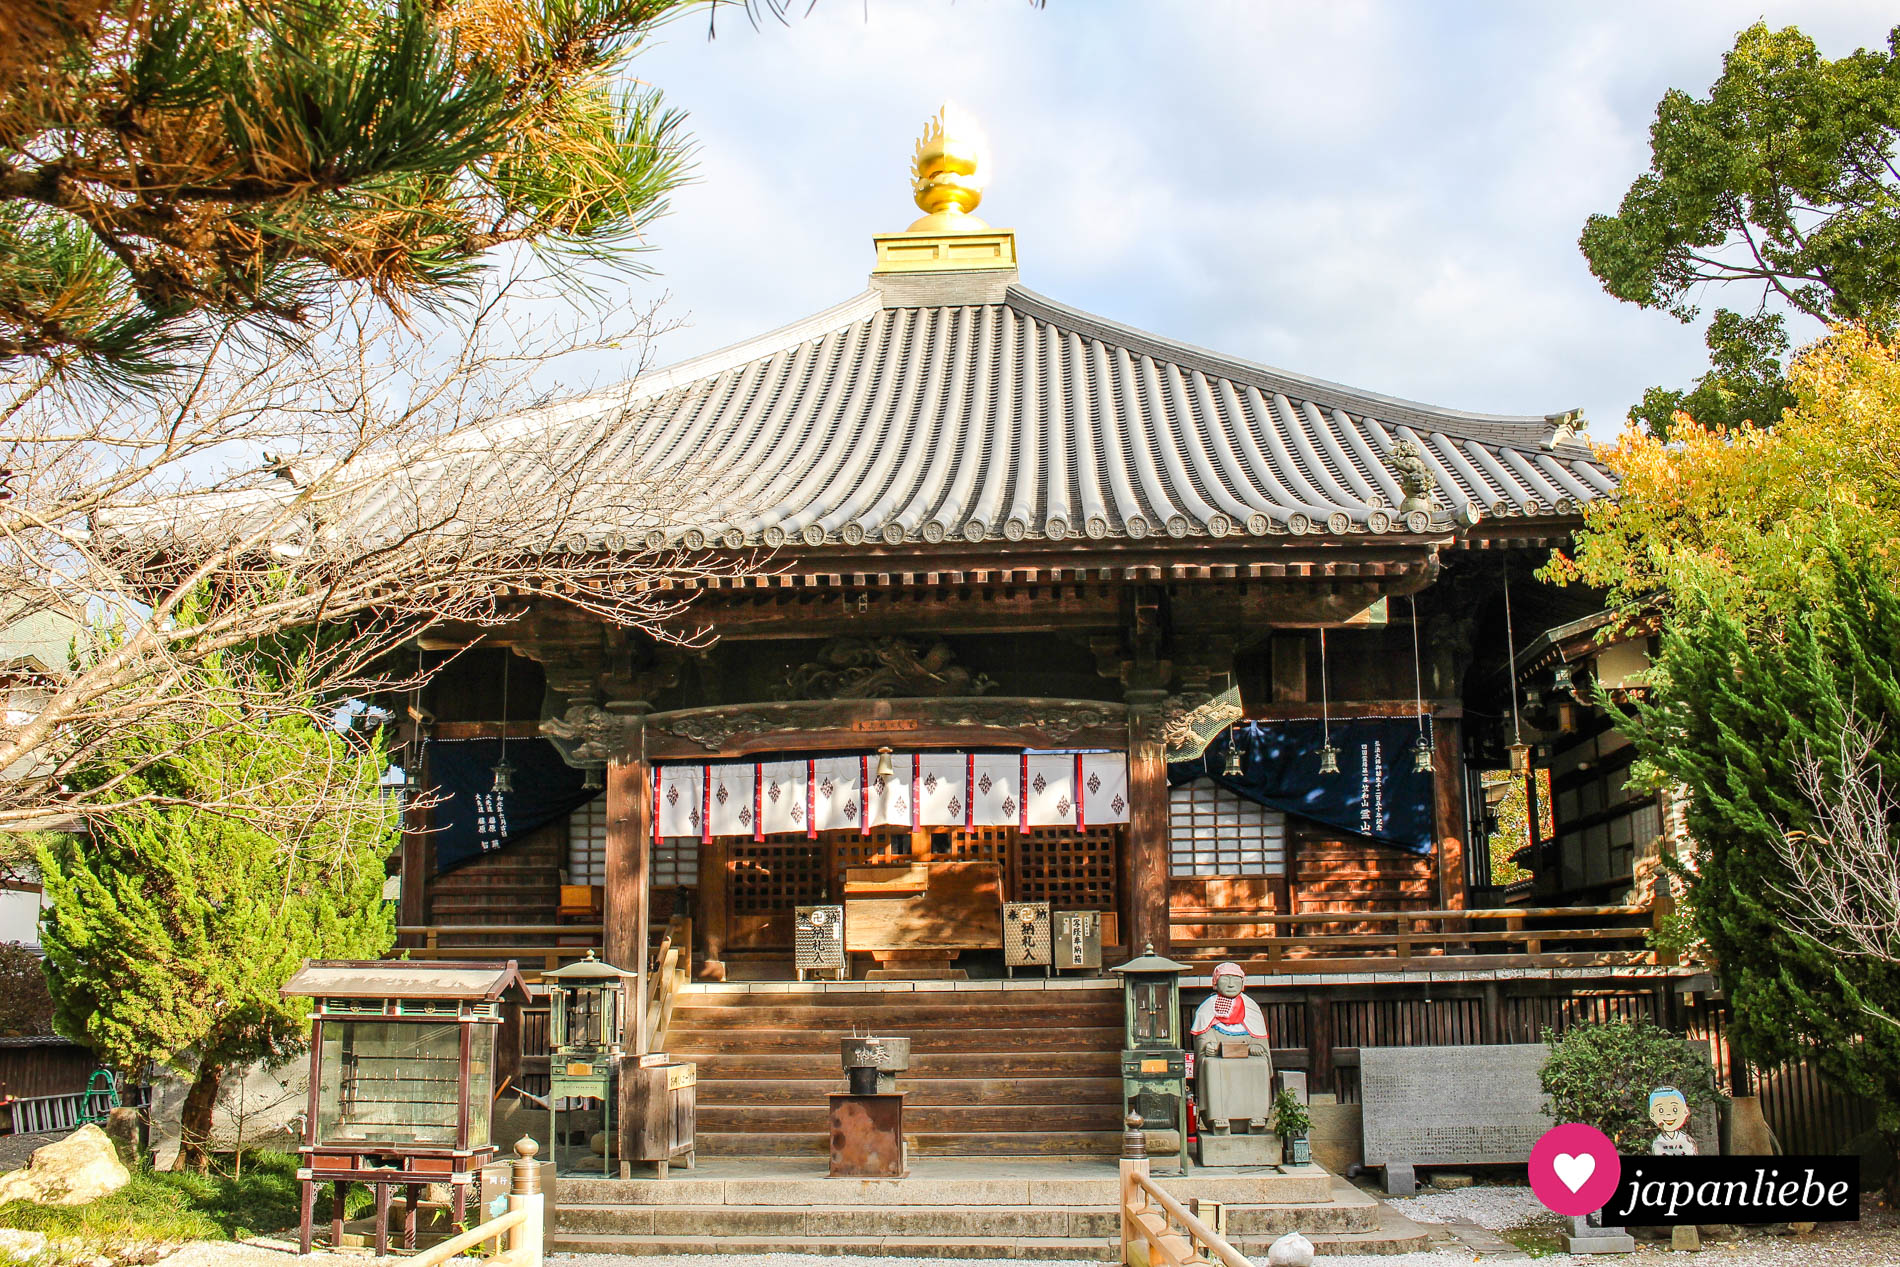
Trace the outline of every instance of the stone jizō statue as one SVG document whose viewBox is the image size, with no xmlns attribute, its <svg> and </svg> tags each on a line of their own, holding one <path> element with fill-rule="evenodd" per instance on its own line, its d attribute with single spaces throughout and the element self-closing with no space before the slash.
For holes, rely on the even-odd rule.
<svg viewBox="0 0 1900 1267">
<path fill-rule="evenodd" d="M 1245 994 L 1245 972 L 1235 963 L 1217 965 L 1213 974 L 1215 993 L 1201 1003 L 1191 1025 L 1196 1061 L 1197 1100 L 1203 1134 L 1228 1135 L 1235 1121 L 1243 1122 L 1249 1134 L 1265 1135 L 1271 1111 L 1273 1073 L 1267 1027 L 1259 1006 Z"/>
</svg>

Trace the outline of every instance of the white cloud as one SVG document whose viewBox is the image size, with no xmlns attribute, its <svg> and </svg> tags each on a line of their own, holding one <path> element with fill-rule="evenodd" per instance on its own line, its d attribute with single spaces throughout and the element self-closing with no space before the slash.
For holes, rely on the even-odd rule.
<svg viewBox="0 0 1900 1267">
<path fill-rule="evenodd" d="M 1866 3 L 1601 3 L 1582 9 L 1535 4 L 1056 2 L 1040 12 L 1017 0 L 970 3 L 822 0 L 811 16 L 755 31 L 730 13 L 710 43 L 701 17 L 681 18 L 632 68 L 686 110 L 701 146 L 700 179 L 653 230 L 660 281 L 626 283 L 627 302 L 641 307 L 663 285 L 692 324 L 662 342 L 661 359 L 678 360 L 797 319 L 858 290 L 871 264 L 870 235 L 908 223 L 907 163 L 912 141 L 939 100 L 952 97 L 984 120 L 998 161 L 984 216 L 1018 231 L 1026 285 L 1106 316 L 1286 368 L 1460 409 L 1535 414 L 1583 403 L 1604 435 L 1649 384 L 1687 384 L 1704 363 L 1699 332 L 1604 296 L 1574 246 L 1587 215 L 1612 208 L 1647 160 L 1647 125 L 1665 88 L 1705 92 L 1737 30 L 1764 14 L 1772 26 L 1797 21 L 1831 56 L 1885 41 L 1891 6 Z"/>
</svg>

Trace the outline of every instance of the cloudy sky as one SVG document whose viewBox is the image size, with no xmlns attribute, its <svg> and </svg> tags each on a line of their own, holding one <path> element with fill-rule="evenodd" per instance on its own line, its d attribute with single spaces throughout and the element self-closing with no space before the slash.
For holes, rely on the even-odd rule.
<svg viewBox="0 0 1900 1267">
<path fill-rule="evenodd" d="M 820 0 L 811 15 L 756 28 L 729 12 L 710 41 L 703 16 L 676 21 L 631 67 L 686 111 L 699 147 L 698 180 L 652 228 L 654 279 L 614 284 L 634 304 L 665 290 L 680 328 L 663 337 L 657 359 L 673 362 L 767 330 L 857 293 L 872 263 L 871 234 L 902 229 L 913 217 L 906 172 L 913 139 L 941 99 L 955 99 L 985 124 L 995 165 L 982 216 L 1017 232 L 1023 283 L 1066 303 L 1212 349 L 1376 391 L 1473 411 L 1542 414 L 1581 404 L 1604 439 L 1647 385 L 1686 385 L 1704 364 L 1700 330 L 1609 299 L 1588 272 L 1574 242 L 1588 213 L 1612 209 L 1647 161 L 1647 127 L 1666 88 L 1705 93 L 1737 31 L 1758 19 L 1808 30 L 1829 57 L 1883 43 L 1900 7 L 1846 0 L 1763 3 L 1597 0 L 1592 5 L 1258 0 L 1053 0 L 1040 12 L 1021 0 Z"/>
</svg>

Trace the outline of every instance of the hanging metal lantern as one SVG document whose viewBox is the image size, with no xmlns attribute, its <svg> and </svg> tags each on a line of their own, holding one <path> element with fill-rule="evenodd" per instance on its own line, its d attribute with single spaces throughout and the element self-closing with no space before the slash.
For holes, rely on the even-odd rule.
<svg viewBox="0 0 1900 1267">
<path fill-rule="evenodd" d="M 1243 759 L 1241 755 L 1237 730 L 1229 730 L 1228 745 L 1223 772 L 1224 777 L 1239 779 L 1244 777 L 1245 772 Z"/>
<path fill-rule="evenodd" d="M 1422 730 L 1412 746 L 1414 770 L 1419 773 L 1431 773 L 1434 768 L 1434 755 L 1432 745 Z"/>
<path fill-rule="evenodd" d="M 1509 749 L 1510 768 L 1513 773 L 1520 775 L 1527 774 L 1530 769 L 1530 757 L 1531 753 L 1529 745 L 1519 742 L 1511 745 Z"/>
<path fill-rule="evenodd" d="M 1571 666 L 1566 662 L 1560 662 L 1553 671 L 1553 691 L 1560 693 L 1570 693 L 1574 691 L 1574 682 Z"/>
<path fill-rule="evenodd" d="M 595 765 L 588 765 L 583 768 L 583 788 L 587 790 L 601 790 L 604 786 L 602 767 Z"/>
<path fill-rule="evenodd" d="M 508 794 L 514 791 L 513 781 L 514 765 L 507 761 L 505 755 L 492 768 L 492 791 L 497 794 Z"/>
<path fill-rule="evenodd" d="M 1338 762 L 1338 751 L 1328 740 L 1319 751 L 1320 760 L 1319 769 L 1320 774 L 1338 774 L 1340 769 Z"/>
</svg>

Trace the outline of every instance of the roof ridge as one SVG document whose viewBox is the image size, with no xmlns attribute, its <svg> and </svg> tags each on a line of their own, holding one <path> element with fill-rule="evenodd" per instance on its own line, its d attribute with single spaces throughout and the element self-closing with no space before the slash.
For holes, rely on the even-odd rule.
<svg viewBox="0 0 1900 1267">
<path fill-rule="evenodd" d="M 1456 424 L 1532 429 L 1541 434 L 1520 437 L 1517 443 L 1540 442 L 1553 424 L 1543 415 L 1499 415 L 1455 410 L 1383 394 L 1225 354 L 1145 330 L 1067 305 L 1018 284 L 1009 287 L 1007 305 L 1078 334 L 1122 345 L 1158 358 L 1189 364 L 1215 376 L 1254 382 L 1262 390 L 1341 407 L 1388 423 L 1426 426 L 1485 444 L 1511 443 L 1498 436 L 1457 432 Z"/>
</svg>

